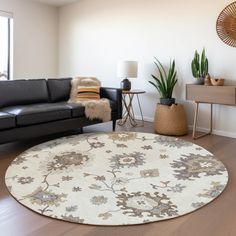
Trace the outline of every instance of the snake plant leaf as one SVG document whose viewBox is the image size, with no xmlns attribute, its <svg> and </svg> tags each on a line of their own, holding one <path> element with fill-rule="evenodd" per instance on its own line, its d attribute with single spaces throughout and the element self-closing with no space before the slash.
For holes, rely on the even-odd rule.
<svg viewBox="0 0 236 236">
<path fill-rule="evenodd" d="M 172 88 L 173 78 L 173 77 L 175 70 L 175 62 L 173 59 L 173 63 L 170 59 L 170 68 L 168 73 L 167 82 L 167 87 Z M 170 89 L 169 93 L 169 97 L 172 93 L 172 91 L 170 91 L 174 89 Z"/>
<path fill-rule="evenodd" d="M 157 62 L 154 62 L 158 70 L 160 77 L 160 81 L 162 85 L 162 89 L 163 93 L 165 93 L 167 88 L 166 89 L 165 79 L 163 78 L 166 78 L 166 74 L 162 72 L 161 68 Z"/>
<path fill-rule="evenodd" d="M 198 71 L 200 69 L 200 65 L 199 60 L 200 60 L 200 56 L 196 50 L 195 52 L 195 56 L 194 60 L 196 68 Z"/>
<path fill-rule="evenodd" d="M 172 96 L 173 90 L 177 82 L 176 76 L 177 74 L 176 70 L 173 75 L 172 73 L 170 84 L 170 92 L 169 96 L 173 97 Z"/>
<path fill-rule="evenodd" d="M 205 70 L 207 76 L 208 73 L 208 59 L 206 57 L 205 66 Z"/>
<path fill-rule="evenodd" d="M 160 90 L 158 86 L 153 82 L 151 81 L 147 81 L 154 86 L 158 91 L 159 93 L 160 91 Z"/>
<path fill-rule="evenodd" d="M 166 71 L 165 70 L 163 66 L 159 60 L 155 57 L 154 57 L 156 61 L 159 65 L 163 72 L 165 77 L 167 77 Z"/>
<path fill-rule="evenodd" d="M 154 81 L 149 81 L 158 91 L 160 94 L 162 98 L 172 98 L 173 89 L 177 82 L 177 77 L 176 79 L 177 73 L 175 69 L 175 60 L 170 60 L 170 64 L 169 66 L 168 73 L 164 68 L 164 67 L 161 63 L 156 57 L 154 63 L 155 64 L 159 73 L 159 76 L 151 75 Z"/>
<path fill-rule="evenodd" d="M 205 49 L 203 49 L 201 57 L 200 71 L 201 77 L 204 77 L 205 71 L 205 63 L 206 59 L 205 54 Z"/>
<path fill-rule="evenodd" d="M 197 68 L 197 66 L 195 62 L 193 60 L 192 62 L 192 73 L 194 78 L 199 78 L 200 76 L 200 72 Z"/>
<path fill-rule="evenodd" d="M 164 92 L 165 90 L 162 83 L 156 76 L 152 75 L 152 76 L 156 83 L 156 86 L 154 87 L 157 87 L 160 94 L 162 95 L 162 94 L 166 92 Z"/>
</svg>

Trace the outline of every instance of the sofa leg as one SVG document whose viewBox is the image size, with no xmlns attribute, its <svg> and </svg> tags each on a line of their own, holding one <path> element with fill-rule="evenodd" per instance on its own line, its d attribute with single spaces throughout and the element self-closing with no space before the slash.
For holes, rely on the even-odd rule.
<svg viewBox="0 0 236 236">
<path fill-rule="evenodd" d="M 113 119 L 112 123 L 113 133 L 115 131 L 116 127 L 116 119 Z"/>
<path fill-rule="evenodd" d="M 82 127 L 80 130 L 82 135 L 84 132 Z"/>
</svg>

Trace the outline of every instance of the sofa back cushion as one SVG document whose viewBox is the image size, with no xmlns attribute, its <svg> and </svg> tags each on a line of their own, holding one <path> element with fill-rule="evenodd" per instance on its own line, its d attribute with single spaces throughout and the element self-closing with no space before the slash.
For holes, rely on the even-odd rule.
<svg viewBox="0 0 236 236">
<path fill-rule="evenodd" d="M 12 106 L 17 105 L 23 105 L 28 104 L 41 103 L 48 102 L 48 98 L 49 100 L 48 94 L 46 80 L 42 79 L 38 79 L 36 80 L 18 80 L 0 81 L 0 107 Z"/>
<path fill-rule="evenodd" d="M 47 82 L 48 90 L 49 94 L 50 102 L 55 102 L 66 101 L 69 99 L 71 88 L 71 82 L 72 78 L 62 78 L 58 79 L 48 79 Z"/>
</svg>

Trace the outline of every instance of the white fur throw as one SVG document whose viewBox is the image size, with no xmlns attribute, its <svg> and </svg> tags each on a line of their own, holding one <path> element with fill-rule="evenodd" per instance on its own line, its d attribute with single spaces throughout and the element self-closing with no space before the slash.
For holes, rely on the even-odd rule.
<svg viewBox="0 0 236 236">
<path fill-rule="evenodd" d="M 91 120 L 96 119 L 100 119 L 104 122 L 110 121 L 111 119 L 111 111 L 110 104 L 109 100 L 104 98 L 99 100 L 79 100 L 77 96 L 78 90 L 78 86 L 101 86 L 101 85 L 100 81 L 96 78 L 90 77 L 76 77 L 78 78 L 74 78 L 71 82 L 71 89 L 70 98 L 68 102 L 69 103 L 78 103 L 85 107 L 85 116 Z"/>
</svg>

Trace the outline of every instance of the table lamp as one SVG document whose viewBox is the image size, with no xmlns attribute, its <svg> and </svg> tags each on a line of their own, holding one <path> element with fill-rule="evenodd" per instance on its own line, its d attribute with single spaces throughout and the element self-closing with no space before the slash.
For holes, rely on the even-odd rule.
<svg viewBox="0 0 236 236">
<path fill-rule="evenodd" d="M 117 77 L 119 78 L 123 78 L 122 82 L 120 87 L 124 90 L 128 90 L 128 92 L 131 88 L 131 83 L 128 78 L 137 78 L 138 66 L 138 62 L 136 61 L 121 61 L 123 62 L 119 62 L 117 68 Z"/>
</svg>

